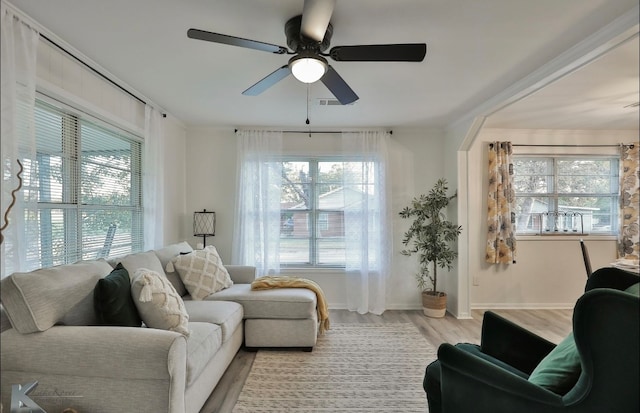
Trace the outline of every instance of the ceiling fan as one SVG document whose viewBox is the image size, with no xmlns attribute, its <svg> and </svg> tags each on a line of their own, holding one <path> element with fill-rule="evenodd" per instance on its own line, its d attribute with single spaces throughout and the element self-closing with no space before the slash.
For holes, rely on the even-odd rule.
<svg viewBox="0 0 640 413">
<path fill-rule="evenodd" d="M 426 43 L 337 46 L 330 49 L 328 53 L 323 53 L 328 49 L 333 31 L 333 27 L 330 22 L 336 0 L 305 0 L 302 15 L 296 16 L 287 21 L 285 25 L 285 33 L 289 50 L 285 47 L 248 39 L 191 28 L 186 34 L 189 38 L 242 47 L 278 54 L 287 54 L 294 55 L 287 64 L 279 68 L 244 91 L 243 95 L 258 95 L 292 73 L 300 82 L 311 83 L 320 80 L 344 106 L 358 100 L 358 96 L 327 61 L 326 56 L 337 62 L 422 62 L 426 54 Z"/>
</svg>

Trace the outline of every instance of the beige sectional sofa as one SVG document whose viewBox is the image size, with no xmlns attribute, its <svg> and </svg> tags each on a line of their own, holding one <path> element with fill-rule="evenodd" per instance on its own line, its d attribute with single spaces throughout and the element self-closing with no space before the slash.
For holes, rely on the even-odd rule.
<svg viewBox="0 0 640 413">
<path fill-rule="evenodd" d="M 120 411 L 188 413 L 199 412 L 243 343 L 248 347 L 299 347 L 309 350 L 315 345 L 317 334 L 316 295 L 309 290 L 293 288 L 252 291 L 249 284 L 255 279 L 255 267 L 226 265 L 234 285 L 198 301 L 191 300 L 177 273 L 164 271 L 175 256 L 193 249 L 184 241 L 156 251 L 134 254 L 107 262 L 103 260 L 87 261 L 24 273 L 16 273 L 2 280 L 0 293 L 2 301 L 2 332 L 0 336 L 0 357 L 2 406 L 10 407 L 11 385 L 38 381 L 38 386 L 28 396 L 49 413 L 72 407 L 79 411 L 96 413 Z M 188 336 L 173 331 L 141 327 L 98 326 L 93 303 L 93 292 L 97 282 L 110 273 L 119 261 L 132 276 L 138 268 L 150 268 L 165 276 L 181 296 L 188 315 Z"/>
</svg>

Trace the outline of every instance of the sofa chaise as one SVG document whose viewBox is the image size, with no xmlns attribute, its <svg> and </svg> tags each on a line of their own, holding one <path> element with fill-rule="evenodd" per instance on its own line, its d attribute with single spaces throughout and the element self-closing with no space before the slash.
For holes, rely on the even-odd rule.
<svg viewBox="0 0 640 413">
<path fill-rule="evenodd" d="M 300 347 L 309 351 L 316 343 L 317 331 L 316 295 L 309 290 L 293 288 L 253 291 L 250 284 L 256 277 L 255 267 L 225 265 L 234 285 L 198 300 L 192 299 L 176 271 L 164 271 L 178 255 L 193 252 L 188 243 L 183 242 L 157 250 L 134 254 L 108 261 L 100 259 L 36 270 L 29 273 L 16 273 L 3 279 L 0 285 L 2 328 L 0 339 L 1 392 L 4 409 L 9 410 L 12 386 L 37 381 L 38 385 L 28 396 L 48 413 L 60 412 L 69 406 L 80 412 L 96 413 L 120 411 L 194 413 L 201 409 L 243 343 L 248 347 Z M 117 267 L 118 263 L 131 275 L 142 268 L 155 271 L 171 283 L 188 315 L 187 333 L 154 328 L 99 325 L 94 304 L 94 287 Z"/>
</svg>

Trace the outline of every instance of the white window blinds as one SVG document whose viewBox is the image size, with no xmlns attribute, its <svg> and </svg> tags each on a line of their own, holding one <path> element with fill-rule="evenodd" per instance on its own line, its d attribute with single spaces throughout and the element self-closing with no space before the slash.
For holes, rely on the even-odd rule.
<svg viewBox="0 0 640 413">
<path fill-rule="evenodd" d="M 35 267 L 44 267 L 73 262 L 78 260 L 121 255 L 142 250 L 143 237 L 141 182 L 141 142 L 135 137 L 111 125 L 105 124 L 86 115 L 58 108 L 37 100 L 35 112 L 37 163 L 37 181 L 28 184 L 37 187 L 38 199 L 38 217 L 27 217 L 29 239 L 39 240 L 28 252 L 27 260 Z"/>
</svg>

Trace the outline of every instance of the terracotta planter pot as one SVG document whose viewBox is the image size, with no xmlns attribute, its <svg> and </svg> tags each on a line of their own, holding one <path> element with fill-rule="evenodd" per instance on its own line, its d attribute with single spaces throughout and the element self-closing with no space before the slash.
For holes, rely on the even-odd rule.
<svg viewBox="0 0 640 413">
<path fill-rule="evenodd" d="M 422 291 L 422 298 L 423 312 L 426 316 L 434 318 L 441 318 L 445 316 L 446 310 L 447 297 L 446 293 L 440 292 L 426 291 Z"/>
</svg>

